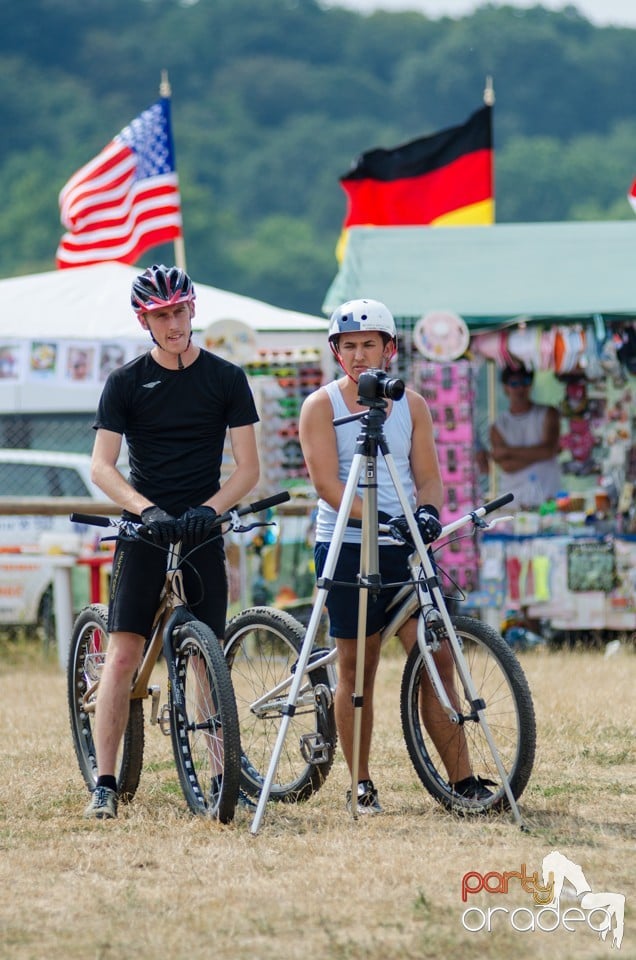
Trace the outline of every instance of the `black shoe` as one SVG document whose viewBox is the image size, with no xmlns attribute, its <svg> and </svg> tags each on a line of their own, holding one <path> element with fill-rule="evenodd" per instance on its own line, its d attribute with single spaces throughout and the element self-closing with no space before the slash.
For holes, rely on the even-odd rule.
<svg viewBox="0 0 636 960">
<path fill-rule="evenodd" d="M 383 809 L 379 803 L 377 791 L 371 780 L 363 780 L 358 783 L 356 808 L 358 813 L 363 814 L 373 814 L 382 813 Z M 346 804 L 348 812 L 352 812 L 351 790 L 348 790 L 346 796 Z"/>
<path fill-rule="evenodd" d="M 242 809 L 246 810 L 250 812 L 255 812 L 257 809 L 257 803 L 246 791 L 241 788 L 239 791 L 237 806 Z"/>
<path fill-rule="evenodd" d="M 487 780 L 472 775 L 451 785 L 454 794 L 465 799 L 484 803 L 493 798 L 493 793 L 489 788 L 497 785 L 492 781 Z"/>
</svg>

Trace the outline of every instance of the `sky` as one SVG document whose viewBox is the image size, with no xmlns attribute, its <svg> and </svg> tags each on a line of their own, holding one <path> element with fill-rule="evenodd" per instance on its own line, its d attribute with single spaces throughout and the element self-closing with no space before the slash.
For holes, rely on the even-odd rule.
<svg viewBox="0 0 636 960">
<path fill-rule="evenodd" d="M 611 25 L 636 28 L 636 0 L 571 0 L 570 4 L 565 0 L 323 0 L 325 5 L 346 7 L 361 12 L 369 12 L 379 8 L 392 11 L 403 10 L 416 10 L 432 18 L 444 16 L 461 17 L 490 2 L 496 6 L 508 5 L 521 8 L 539 5 L 555 10 L 560 10 L 568 5 L 575 6 L 586 19 L 598 26 Z"/>
</svg>

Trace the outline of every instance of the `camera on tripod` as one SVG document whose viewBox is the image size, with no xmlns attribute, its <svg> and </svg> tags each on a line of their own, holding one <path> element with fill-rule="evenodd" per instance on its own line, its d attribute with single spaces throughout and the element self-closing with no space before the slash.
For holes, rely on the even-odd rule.
<svg viewBox="0 0 636 960">
<path fill-rule="evenodd" d="M 358 383 L 358 403 L 369 406 L 378 401 L 388 400 L 398 400 L 403 397 L 405 390 L 405 384 L 401 379 L 391 378 L 383 371 L 379 369 L 370 369 L 360 375 Z"/>
</svg>

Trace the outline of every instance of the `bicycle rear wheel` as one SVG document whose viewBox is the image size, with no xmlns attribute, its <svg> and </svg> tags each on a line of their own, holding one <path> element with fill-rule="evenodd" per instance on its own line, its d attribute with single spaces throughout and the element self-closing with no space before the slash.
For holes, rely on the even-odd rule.
<svg viewBox="0 0 636 960">
<path fill-rule="evenodd" d="M 171 654 L 173 660 L 168 703 L 173 750 L 179 778 L 186 802 L 193 813 L 217 818 L 223 824 L 233 819 L 239 792 L 240 762 L 240 738 L 237 712 L 230 675 L 220 643 L 211 629 L 199 621 L 191 621 L 174 627 Z"/>
<path fill-rule="evenodd" d="M 436 733 L 437 748 L 422 720 L 420 708 L 421 686 L 427 671 L 419 648 L 416 644 L 406 661 L 401 690 L 401 714 L 403 731 L 409 755 L 420 780 L 433 797 L 448 808 L 458 812 L 482 812 L 509 806 L 503 782 L 494 760 L 481 721 L 469 718 L 472 710 L 456 670 L 454 686 L 458 697 L 457 711 L 467 719 L 460 725 L 451 724 Z M 533 767 L 536 738 L 536 726 L 532 698 L 525 675 L 515 655 L 497 632 L 487 625 L 470 617 L 459 616 L 451 618 L 479 698 L 486 702 L 485 717 L 513 795 L 517 799 L 526 787 Z M 460 796 L 452 789 L 439 750 L 443 751 L 450 762 L 464 756 L 467 748 L 473 775 L 492 782 L 490 799 L 477 801 Z"/>
<path fill-rule="evenodd" d="M 238 708 L 242 747 L 241 766 L 241 786 L 252 796 L 260 795 L 273 752 L 285 706 L 289 696 L 289 683 L 304 640 L 305 628 L 289 614 L 269 607 L 253 607 L 235 616 L 226 627 L 225 652 L 230 669 Z M 295 713 L 290 720 L 269 799 L 287 802 L 304 801 L 321 787 L 333 763 L 337 737 L 330 679 L 327 667 L 319 667 L 309 673 L 299 692 Z M 283 685 L 279 691 L 270 693 L 279 685 Z"/>
<path fill-rule="evenodd" d="M 71 639 L 67 671 L 67 695 L 72 739 L 82 775 L 89 789 L 94 790 L 97 779 L 97 760 L 93 734 L 94 729 L 97 686 L 108 651 L 107 606 L 100 604 L 93 604 L 83 609 L 76 619 Z M 139 783 L 143 763 L 144 741 L 144 721 L 142 700 L 130 700 L 129 720 L 119 749 L 115 772 L 119 797 L 122 802 L 129 802 L 135 794 Z"/>
</svg>

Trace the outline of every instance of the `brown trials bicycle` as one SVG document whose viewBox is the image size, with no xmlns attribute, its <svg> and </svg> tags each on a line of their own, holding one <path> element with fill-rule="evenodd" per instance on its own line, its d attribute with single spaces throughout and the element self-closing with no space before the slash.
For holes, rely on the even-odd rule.
<svg viewBox="0 0 636 960">
<path fill-rule="evenodd" d="M 132 799 L 139 785 L 144 756 L 144 700 L 150 700 L 149 722 L 171 737 L 175 763 L 185 799 L 191 812 L 229 822 L 233 817 L 238 798 L 241 763 L 240 730 L 231 678 L 219 639 L 209 627 L 197 619 L 188 606 L 184 590 L 182 570 L 193 550 L 185 554 L 179 541 L 166 548 L 156 546 L 166 552 L 166 577 L 151 633 L 131 688 L 129 718 L 118 756 L 116 774 L 119 796 L 125 803 Z M 103 666 L 108 655 L 108 608 L 93 602 L 79 613 L 72 633 L 67 670 L 68 700 L 72 737 L 81 773 L 90 791 L 94 789 L 97 781 L 97 763 L 93 732 L 96 700 Z M 241 524 L 240 517 L 262 511 L 290 499 L 285 492 L 218 515 L 213 536 L 222 536 L 224 531 L 244 532 L 262 523 Z M 73 513 L 72 522 L 117 528 L 114 538 L 140 539 L 143 525 L 126 520 Z M 161 704 L 161 685 L 154 681 L 156 664 L 163 654 L 168 677 L 165 703 Z"/>
</svg>

